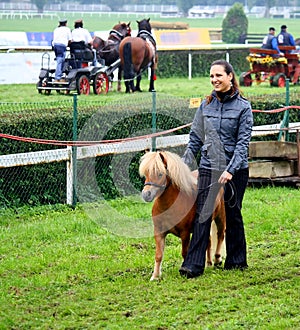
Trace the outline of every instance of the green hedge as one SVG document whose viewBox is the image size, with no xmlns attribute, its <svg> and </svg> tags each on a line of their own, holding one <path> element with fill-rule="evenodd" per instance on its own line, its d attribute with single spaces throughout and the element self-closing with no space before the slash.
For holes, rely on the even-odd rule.
<svg viewBox="0 0 300 330">
<path fill-rule="evenodd" d="M 78 103 L 78 131 L 80 140 L 111 140 L 118 139 L 151 133 L 152 117 L 152 95 L 148 93 L 143 95 L 139 94 L 124 95 L 121 102 L 100 105 L 88 102 Z M 50 163 L 52 164 L 34 165 L 4 169 L 0 169 L 0 207 L 43 204 L 66 203 L 66 163 Z M 31 104 L 15 105 L 16 109 L 14 113 L 0 115 L 0 131 L 12 135 L 64 141 L 72 141 L 73 109 L 72 102 L 62 103 L 56 104 Z M 95 164 L 95 173 L 98 186 L 103 198 L 114 198 L 126 192 L 126 176 L 120 175 L 120 181 L 124 176 L 124 192 L 115 186 L 112 170 L 112 161 L 120 161 L 120 172 L 122 168 L 122 162 L 129 160 L 130 164 L 129 176 L 132 184 L 137 190 L 141 190 L 142 182 L 138 174 L 138 164 L 141 153 L 118 156 L 112 155 L 97 158 Z M 164 130 L 176 127 L 191 122 L 196 109 L 189 109 L 189 99 L 184 99 L 163 95 L 157 95 L 156 109 L 157 113 L 157 130 Z M 53 149 L 64 147 L 42 144 L 21 142 L 2 138 L 0 146 L 0 155 Z M 263 97 L 256 97 L 252 101 L 252 109 L 276 109 L 284 106 L 285 100 L 277 96 L 271 96 L 267 99 Z M 254 125 L 277 123 L 282 119 L 283 113 L 270 115 L 260 114 L 254 114 Z M 97 198 L 92 191 L 81 191 L 81 195 L 89 201 Z M 87 170 L 85 161 L 80 161 L 78 165 L 79 174 L 84 177 Z M 300 111 L 295 111 L 290 113 L 290 121 L 300 121 Z M 299 95 L 291 95 L 290 105 L 299 104 Z M 175 134 L 187 134 L 190 130 L 186 128 Z"/>
<path fill-rule="evenodd" d="M 195 51 L 192 52 L 192 73 L 193 77 L 209 76 L 210 65 L 213 61 L 219 59 L 226 59 L 226 52 L 229 55 L 230 61 L 238 75 L 242 72 L 249 70 L 249 63 L 245 60 L 249 53 L 249 49 L 237 50 L 213 50 L 203 51 L 199 52 Z M 158 51 L 158 63 L 157 76 L 166 78 L 169 77 L 186 77 L 188 74 L 188 53 L 190 52 L 186 51 L 178 51 L 174 52 L 170 51 Z M 209 61 L 207 60 L 209 57 Z"/>
</svg>

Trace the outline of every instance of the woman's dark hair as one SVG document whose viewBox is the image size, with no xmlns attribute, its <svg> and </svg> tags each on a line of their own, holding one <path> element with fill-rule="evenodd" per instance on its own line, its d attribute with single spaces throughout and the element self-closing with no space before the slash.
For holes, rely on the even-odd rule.
<svg viewBox="0 0 300 330">
<path fill-rule="evenodd" d="M 231 73 L 232 73 L 232 81 L 231 79 L 232 86 L 231 88 L 233 93 L 237 91 L 240 93 L 239 86 L 236 77 L 235 73 L 231 64 L 225 60 L 221 59 L 213 62 L 212 63 L 210 67 L 217 65 L 223 66 L 224 70 L 228 75 Z M 208 103 L 210 103 L 212 99 L 212 96 L 210 95 L 206 98 Z"/>
</svg>

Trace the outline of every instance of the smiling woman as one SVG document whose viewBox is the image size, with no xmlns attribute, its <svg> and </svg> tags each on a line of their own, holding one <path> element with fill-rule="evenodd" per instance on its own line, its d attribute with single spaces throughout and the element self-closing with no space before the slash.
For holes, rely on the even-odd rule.
<svg viewBox="0 0 300 330">
<path fill-rule="evenodd" d="M 210 80 L 215 90 L 202 102 L 195 115 L 190 132 L 190 138 L 183 159 L 186 164 L 192 165 L 195 158 L 201 153 L 199 168 L 199 174 L 197 207 L 192 238 L 187 255 L 179 271 L 181 275 L 190 278 L 198 277 L 203 274 L 205 267 L 205 255 L 209 239 L 210 225 L 214 208 L 214 202 L 221 186 L 225 186 L 226 234 L 226 249 L 227 253 L 224 268 L 228 270 L 235 269 L 243 269 L 247 268 L 246 244 L 243 220 L 241 212 L 243 198 L 247 186 L 249 174 L 247 154 L 252 131 L 253 119 L 251 104 L 241 96 L 232 66 L 226 60 L 218 60 L 211 63 L 210 74 Z M 230 192 L 234 189 L 235 202 L 231 204 Z"/>
</svg>

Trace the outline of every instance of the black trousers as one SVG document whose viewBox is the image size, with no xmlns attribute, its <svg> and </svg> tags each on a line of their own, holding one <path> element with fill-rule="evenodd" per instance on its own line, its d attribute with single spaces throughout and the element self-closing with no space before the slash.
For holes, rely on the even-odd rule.
<svg viewBox="0 0 300 330">
<path fill-rule="evenodd" d="M 198 193 L 197 202 L 197 209 L 193 232 L 187 256 L 183 265 L 195 273 L 203 273 L 205 266 L 206 254 L 210 233 L 211 221 L 214 205 L 220 186 L 217 181 L 221 174 L 221 172 L 204 169 L 199 169 Z M 246 169 L 242 169 L 236 172 L 232 179 L 232 184 L 227 183 L 225 186 L 225 193 L 224 197 L 225 201 L 226 219 L 226 257 L 224 269 L 243 268 L 247 267 L 246 243 L 243 220 L 241 211 L 242 207 L 242 202 L 247 185 L 250 170 Z"/>
</svg>

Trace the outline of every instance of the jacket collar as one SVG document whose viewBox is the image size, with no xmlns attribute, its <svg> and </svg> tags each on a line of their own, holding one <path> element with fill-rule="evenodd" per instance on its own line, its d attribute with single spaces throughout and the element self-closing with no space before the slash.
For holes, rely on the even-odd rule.
<svg viewBox="0 0 300 330">
<path fill-rule="evenodd" d="M 217 99 L 219 102 L 224 103 L 228 101 L 237 97 L 239 93 L 237 90 L 233 92 L 233 93 L 229 95 L 230 94 L 226 94 L 223 99 L 220 99 L 220 98 L 215 90 L 213 90 L 212 93 L 213 98 Z"/>
</svg>

